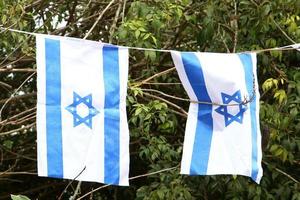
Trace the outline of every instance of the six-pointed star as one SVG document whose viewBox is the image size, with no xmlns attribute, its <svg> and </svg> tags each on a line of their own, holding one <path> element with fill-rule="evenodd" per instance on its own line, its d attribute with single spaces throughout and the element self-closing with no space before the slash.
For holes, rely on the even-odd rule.
<svg viewBox="0 0 300 200">
<path fill-rule="evenodd" d="M 66 111 L 67 109 L 73 116 L 73 126 L 75 127 L 83 123 L 91 129 L 92 129 L 92 118 L 100 112 L 94 108 L 92 104 L 92 94 L 90 94 L 82 98 L 82 97 L 75 92 L 73 92 L 73 103 L 66 107 Z M 77 108 L 82 102 L 88 109 L 88 115 L 86 116 L 80 116 L 77 111 L 78 108 Z"/>
<path fill-rule="evenodd" d="M 229 104 L 233 101 L 237 103 L 241 103 L 237 106 L 239 107 L 239 112 L 235 115 L 229 113 L 228 110 L 228 106 L 219 106 L 215 111 L 224 116 L 225 120 L 225 125 L 226 127 L 232 123 L 234 121 L 235 121 L 241 124 L 243 123 L 243 113 L 247 110 L 247 106 L 243 105 L 245 104 L 240 104 L 242 103 L 240 90 L 239 90 L 232 95 L 230 95 L 223 93 L 221 93 L 223 104 Z"/>
</svg>

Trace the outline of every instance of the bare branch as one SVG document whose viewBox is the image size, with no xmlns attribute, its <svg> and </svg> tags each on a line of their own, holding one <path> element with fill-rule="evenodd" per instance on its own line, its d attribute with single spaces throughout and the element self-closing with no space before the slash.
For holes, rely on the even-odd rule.
<svg viewBox="0 0 300 200">
<path fill-rule="evenodd" d="M 83 39 L 89 38 L 88 37 L 93 30 L 96 26 L 102 17 L 109 8 L 114 2 L 116 0 L 112 0 L 105 8 L 99 15 L 99 16 L 93 25 L 87 33 Z"/>
<path fill-rule="evenodd" d="M 32 93 L 23 95 L 11 97 L 9 98 L 0 100 L 0 105 L 3 104 L 8 101 L 11 102 L 21 99 L 27 98 L 30 97 L 36 96 L 37 93 L 35 92 Z M 1 120 L 0 122 L 2 122 Z"/>
<path fill-rule="evenodd" d="M 0 136 L 4 136 L 9 135 L 13 133 L 19 132 L 30 128 L 34 127 L 36 123 L 35 122 L 33 123 L 23 127 L 12 130 L 5 132 L 0 133 Z"/>
<path fill-rule="evenodd" d="M 234 0 L 234 14 L 235 14 L 233 22 L 234 24 L 234 34 L 233 47 L 233 51 L 231 52 L 235 53 L 236 51 L 237 44 L 238 38 L 238 23 L 237 18 L 238 20 L 237 15 L 237 2 Z"/>
<path fill-rule="evenodd" d="M 112 43 L 113 38 L 114 34 L 114 33 L 116 26 L 118 20 L 122 5 L 121 2 L 123 0 L 119 0 L 118 8 L 117 9 L 113 22 L 109 31 L 110 34 L 109 39 L 109 43 Z"/>
<path fill-rule="evenodd" d="M 274 23 L 276 26 L 283 34 L 288 40 L 294 44 L 296 44 L 296 42 L 290 37 L 288 35 L 280 26 L 272 17 L 273 24 Z"/>
<path fill-rule="evenodd" d="M 183 108 L 165 99 L 158 96 L 147 93 L 143 93 L 144 95 L 157 99 L 166 103 L 181 111 L 186 117 L 188 114 Z"/>
</svg>

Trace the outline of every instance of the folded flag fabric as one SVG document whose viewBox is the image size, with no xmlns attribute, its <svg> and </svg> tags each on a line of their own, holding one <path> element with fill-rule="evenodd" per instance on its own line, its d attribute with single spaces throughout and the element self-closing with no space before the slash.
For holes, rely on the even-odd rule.
<svg viewBox="0 0 300 200">
<path fill-rule="evenodd" d="M 185 133 L 181 170 L 181 174 L 198 175 L 205 175 L 228 174 L 250 176 L 255 182 L 259 183 L 262 176 L 261 157 L 262 159 L 261 144 L 261 139 L 259 123 L 259 92 L 257 86 L 256 63 L 256 54 L 232 54 L 210 53 L 182 52 L 172 51 L 171 54 L 181 81 L 190 99 L 199 103 L 190 103 Z M 251 102 L 243 104 L 245 97 Z M 219 105 L 212 105 L 217 102 Z"/>
<path fill-rule="evenodd" d="M 126 101 L 128 70 L 128 49 L 114 46 L 109 46 L 98 42 L 62 37 L 42 35 L 37 35 L 36 41 L 37 49 L 37 88 L 38 92 L 37 103 L 37 129 L 38 161 L 38 175 L 42 176 L 90 181 L 119 185 L 128 185 L 129 161 L 129 133 L 126 112 Z"/>
</svg>

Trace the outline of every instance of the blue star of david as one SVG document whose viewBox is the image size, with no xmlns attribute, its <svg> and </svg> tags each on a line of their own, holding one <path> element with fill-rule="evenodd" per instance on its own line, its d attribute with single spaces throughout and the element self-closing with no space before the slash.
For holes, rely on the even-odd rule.
<svg viewBox="0 0 300 200">
<path fill-rule="evenodd" d="M 94 108 L 92 104 L 92 94 L 90 94 L 82 98 L 82 97 L 75 92 L 73 92 L 73 103 L 66 107 L 65 109 L 69 111 L 73 116 L 73 126 L 75 127 L 83 123 L 91 129 L 92 129 L 92 118 L 98 114 L 100 112 Z M 77 111 L 77 106 L 81 104 L 82 102 L 88 108 L 88 112 L 89 112 L 87 116 L 80 116 Z"/>
<path fill-rule="evenodd" d="M 228 106 L 220 106 L 216 109 L 214 110 L 218 113 L 224 116 L 225 120 L 225 125 L 226 127 L 232 123 L 234 121 L 235 121 L 241 124 L 243 123 L 243 115 L 246 110 L 247 110 L 247 106 L 246 106 L 243 104 L 239 104 L 239 112 L 235 115 L 230 114 L 228 111 Z M 230 95 L 223 93 L 221 93 L 223 104 L 230 104 L 232 101 L 238 103 L 242 103 L 241 94 L 239 89 L 238 91 L 233 94 L 234 95 Z"/>
</svg>

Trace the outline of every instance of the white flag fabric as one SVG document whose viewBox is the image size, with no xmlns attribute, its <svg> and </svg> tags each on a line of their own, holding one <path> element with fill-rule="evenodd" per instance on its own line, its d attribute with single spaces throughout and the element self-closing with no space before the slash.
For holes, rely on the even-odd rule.
<svg viewBox="0 0 300 200">
<path fill-rule="evenodd" d="M 261 161 L 262 157 L 261 146 L 261 137 L 259 123 L 259 92 L 257 88 L 256 59 L 256 54 L 232 54 L 210 53 L 182 52 L 172 51 L 171 54 L 181 81 L 190 99 L 194 101 L 209 103 L 190 103 L 185 133 L 181 170 L 181 174 L 198 175 L 206 175 L 229 174 L 249 176 L 259 184 L 262 175 Z M 253 97 L 252 101 L 247 104 L 241 104 L 245 97 L 249 98 Z M 232 106 L 226 105 L 229 104 L 239 104 Z M 220 105 L 212 105 L 212 103 L 217 103 Z M 255 97 L 253 94 L 254 89 Z"/>
<path fill-rule="evenodd" d="M 105 45 L 99 42 L 64 37 L 37 35 L 36 41 L 37 49 L 37 119 L 38 175 L 42 176 L 90 181 L 118 185 L 128 185 L 129 161 L 129 134 L 126 111 L 126 100 L 128 73 L 128 49 Z"/>
</svg>

